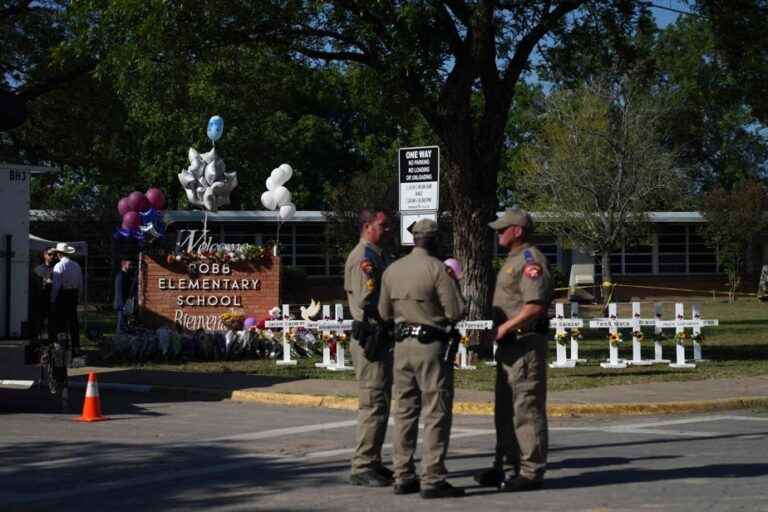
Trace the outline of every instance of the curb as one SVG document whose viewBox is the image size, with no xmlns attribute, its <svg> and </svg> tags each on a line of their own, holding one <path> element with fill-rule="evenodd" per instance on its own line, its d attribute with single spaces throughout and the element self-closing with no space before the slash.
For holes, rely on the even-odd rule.
<svg viewBox="0 0 768 512">
<path fill-rule="evenodd" d="M 758 407 L 768 407 L 768 396 L 758 396 L 724 399 L 664 402 L 636 403 L 557 404 L 548 404 L 546 413 L 551 417 L 622 415 L 645 415 L 702 412 L 722 410 L 748 409 Z M 226 395 L 231 400 L 236 401 L 300 407 L 319 407 L 343 410 L 358 410 L 358 399 L 346 397 L 266 392 L 245 389 L 228 392 L 216 392 L 220 395 Z M 494 403 L 453 402 L 453 414 L 460 415 L 494 416 Z"/>
<path fill-rule="evenodd" d="M 631 416 L 704 412 L 723 410 L 749 409 L 759 407 L 768 407 L 768 396 L 755 396 L 721 399 L 661 402 L 620 403 L 568 404 L 550 403 L 547 407 L 548 417 L 602 416 L 611 415 Z M 267 392 L 253 389 L 234 390 L 111 383 L 99 383 L 100 389 L 142 392 L 163 392 L 187 398 L 206 398 L 210 400 L 227 400 L 296 407 L 313 407 L 352 411 L 358 409 L 358 399 L 331 395 L 319 395 Z M 453 413 L 457 415 L 494 416 L 494 404 L 489 402 L 453 402 Z M 74 387 L 85 387 L 76 382 Z"/>
</svg>

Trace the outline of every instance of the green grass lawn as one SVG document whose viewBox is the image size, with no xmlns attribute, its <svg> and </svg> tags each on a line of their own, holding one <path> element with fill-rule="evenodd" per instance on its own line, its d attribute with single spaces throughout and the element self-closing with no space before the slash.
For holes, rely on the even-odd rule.
<svg viewBox="0 0 768 512">
<path fill-rule="evenodd" d="M 549 390 L 554 391 L 615 385 L 665 381 L 685 381 L 718 378 L 730 378 L 768 374 L 768 305 L 753 300 L 743 299 L 734 304 L 702 301 L 702 318 L 720 319 L 720 327 L 704 328 L 703 356 L 710 361 L 689 370 L 676 370 L 664 365 L 632 367 L 622 370 L 603 369 L 598 364 L 608 356 L 607 330 L 583 329 L 584 339 L 580 344 L 580 356 L 590 361 L 573 369 L 549 369 Z M 296 378 L 315 378 L 349 380 L 355 379 L 352 372 L 337 373 L 314 368 L 314 360 L 300 360 L 297 367 L 278 367 L 272 360 L 256 360 L 182 363 L 176 364 L 147 363 L 140 367 L 147 369 L 213 373 L 218 372 L 239 372 Z M 480 362 L 476 371 L 456 371 L 455 378 L 457 387 L 465 389 L 493 390 L 495 369 Z M 631 358 L 632 344 L 630 330 L 623 330 L 625 340 L 620 347 L 620 357 Z M 644 359 L 653 355 L 652 328 L 647 328 L 643 351 Z M 93 322 L 101 326 L 106 334 L 110 333 L 110 319 L 106 314 L 102 316 L 94 314 Z M 602 316 L 599 307 L 581 307 L 582 318 Z M 664 358 L 674 359 L 675 351 L 674 342 L 670 339 L 664 342 Z M 619 318 L 631 317 L 631 306 L 619 305 Z M 665 304 L 664 319 L 673 318 L 674 304 Z M 653 305 L 644 303 L 642 317 L 652 317 Z M 692 357 L 692 349 L 689 341 L 686 347 L 686 357 Z M 550 360 L 554 358 L 554 342 L 550 341 Z M 673 332 L 670 328 L 664 332 L 671 338 Z M 689 305 L 684 316 L 690 317 Z"/>
</svg>

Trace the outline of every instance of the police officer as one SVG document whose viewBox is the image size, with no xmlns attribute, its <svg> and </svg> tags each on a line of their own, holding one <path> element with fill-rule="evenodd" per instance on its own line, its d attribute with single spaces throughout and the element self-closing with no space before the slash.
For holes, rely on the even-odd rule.
<svg viewBox="0 0 768 512">
<path fill-rule="evenodd" d="M 380 352 L 375 360 L 368 359 L 360 342 L 353 334 L 351 342 L 351 351 L 359 389 L 359 398 L 356 447 L 352 460 L 350 482 L 355 485 L 378 487 L 392 485 L 394 473 L 382 465 L 381 450 L 385 437 L 389 416 L 392 382 L 392 349 Z M 377 308 L 382 274 L 385 268 L 385 258 L 380 245 L 390 230 L 390 219 L 385 212 L 365 210 L 360 213 L 361 239 L 346 259 L 344 286 L 347 295 L 350 312 L 355 323 L 366 323 L 373 317 L 379 318 Z"/>
<path fill-rule="evenodd" d="M 546 394 L 547 312 L 551 295 L 551 282 L 546 259 L 538 249 L 527 242 L 533 230 L 533 223 L 529 213 L 517 208 L 511 208 L 489 226 L 498 232 L 499 244 L 510 251 L 498 274 L 493 299 L 494 324 L 497 330 L 496 339 L 498 343 L 495 397 L 495 421 L 497 437 L 496 458 L 493 469 L 478 474 L 474 478 L 483 485 L 497 485 L 504 491 L 523 491 L 541 488 L 546 465 L 548 444 L 548 429 L 546 413 Z"/>
<path fill-rule="evenodd" d="M 448 446 L 452 419 L 453 387 L 453 362 L 444 360 L 450 343 L 448 333 L 450 325 L 460 320 L 464 314 L 464 304 L 458 289 L 441 261 L 433 256 L 437 245 L 437 225 L 433 220 L 421 219 L 409 228 L 413 235 L 415 247 L 411 253 L 392 264 L 384 273 L 378 309 L 382 319 L 395 321 L 394 376 L 394 392 L 396 399 L 394 449 L 395 494 L 408 494 L 421 491 L 422 498 L 456 497 L 464 495 L 463 489 L 453 487 L 446 480 L 447 471 L 444 463 Z M 417 442 L 419 417 L 423 406 L 424 412 L 423 475 L 420 483 L 415 474 L 414 457 Z"/>
</svg>

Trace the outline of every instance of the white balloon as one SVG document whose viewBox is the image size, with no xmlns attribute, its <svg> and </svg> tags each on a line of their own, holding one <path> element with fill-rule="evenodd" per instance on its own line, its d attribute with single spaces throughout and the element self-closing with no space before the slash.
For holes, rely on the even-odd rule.
<svg viewBox="0 0 768 512">
<path fill-rule="evenodd" d="M 291 219 L 295 215 L 296 209 L 294 203 L 288 203 L 280 207 L 279 214 L 280 218 L 285 221 Z"/>
<path fill-rule="evenodd" d="M 291 202 L 291 194 L 289 190 L 284 186 L 280 186 L 272 192 L 278 205 L 282 206 L 286 205 Z"/>
<path fill-rule="evenodd" d="M 282 173 L 285 177 L 285 179 L 283 183 L 287 182 L 292 176 L 293 169 L 292 168 L 289 164 L 283 163 L 285 164 L 280 165 L 278 169 L 280 169 Z"/>
<path fill-rule="evenodd" d="M 270 210 L 275 210 L 277 206 L 277 202 L 272 191 L 265 191 L 261 196 L 261 201 L 264 207 Z"/>
<path fill-rule="evenodd" d="M 272 176 L 271 175 L 268 179 L 267 177 L 266 184 L 267 190 L 272 191 L 276 189 L 276 188 L 280 186 L 279 184 L 276 184 Z"/>
<path fill-rule="evenodd" d="M 270 178 L 274 184 L 278 187 L 283 185 L 287 181 L 285 178 L 285 173 L 280 168 L 276 168 L 272 170 Z"/>
</svg>

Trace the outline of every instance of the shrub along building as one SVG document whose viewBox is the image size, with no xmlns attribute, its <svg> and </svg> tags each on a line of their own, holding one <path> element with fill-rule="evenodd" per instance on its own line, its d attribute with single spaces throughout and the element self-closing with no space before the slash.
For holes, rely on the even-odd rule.
<svg viewBox="0 0 768 512">
<path fill-rule="evenodd" d="M 208 215 L 207 228 L 216 243 L 260 245 L 280 239 L 280 301 L 287 303 L 307 303 L 311 297 L 324 302 L 343 302 L 345 297 L 342 289 L 344 254 L 333 254 L 334 225 L 319 211 L 298 211 L 293 219 L 278 226 L 275 213 L 266 211 L 221 211 Z M 611 254 L 610 259 L 614 282 L 649 288 L 629 288 L 621 290 L 618 299 L 659 295 L 683 294 L 661 288 L 680 288 L 697 290 L 704 294 L 726 289 L 726 278 L 719 264 L 717 250 L 708 246 L 697 230 L 704 221 L 703 216 L 696 212 L 650 212 L 649 218 L 653 228 L 645 241 L 635 247 L 626 247 Z M 566 284 L 600 283 L 600 262 L 594 256 L 568 247 L 554 238 L 540 232 L 535 235 L 534 242 L 548 258 L 550 265 L 559 267 Z M 167 240 L 180 242 L 196 230 L 199 236 L 203 223 L 203 213 L 199 211 L 168 211 L 165 218 Z M 59 239 L 78 239 L 88 241 L 88 235 L 75 226 L 55 221 L 57 217 L 45 212 L 31 212 L 31 231 L 45 235 L 55 231 Z M 763 233 L 753 241 L 746 257 L 746 277 L 742 286 L 743 290 L 753 292 L 756 288 L 761 266 L 768 263 L 768 233 Z M 112 276 L 119 257 L 132 249 L 124 244 L 117 247 L 113 244 L 111 266 L 107 247 L 102 247 L 104 255 L 96 254 L 90 282 L 111 293 Z M 93 224 L 89 230 L 95 237 L 93 247 L 104 246 L 104 233 L 110 230 L 105 222 L 104 230 Z M 180 286 L 183 276 L 165 276 L 164 287 Z M 443 217 L 441 222 L 447 235 L 450 219 Z M 450 253 L 450 240 L 446 240 L 446 258 Z M 498 248 L 497 255 L 503 257 L 503 249 Z M 235 279 L 250 279 L 246 274 Z M 240 290 L 251 294 L 255 290 Z"/>
</svg>

